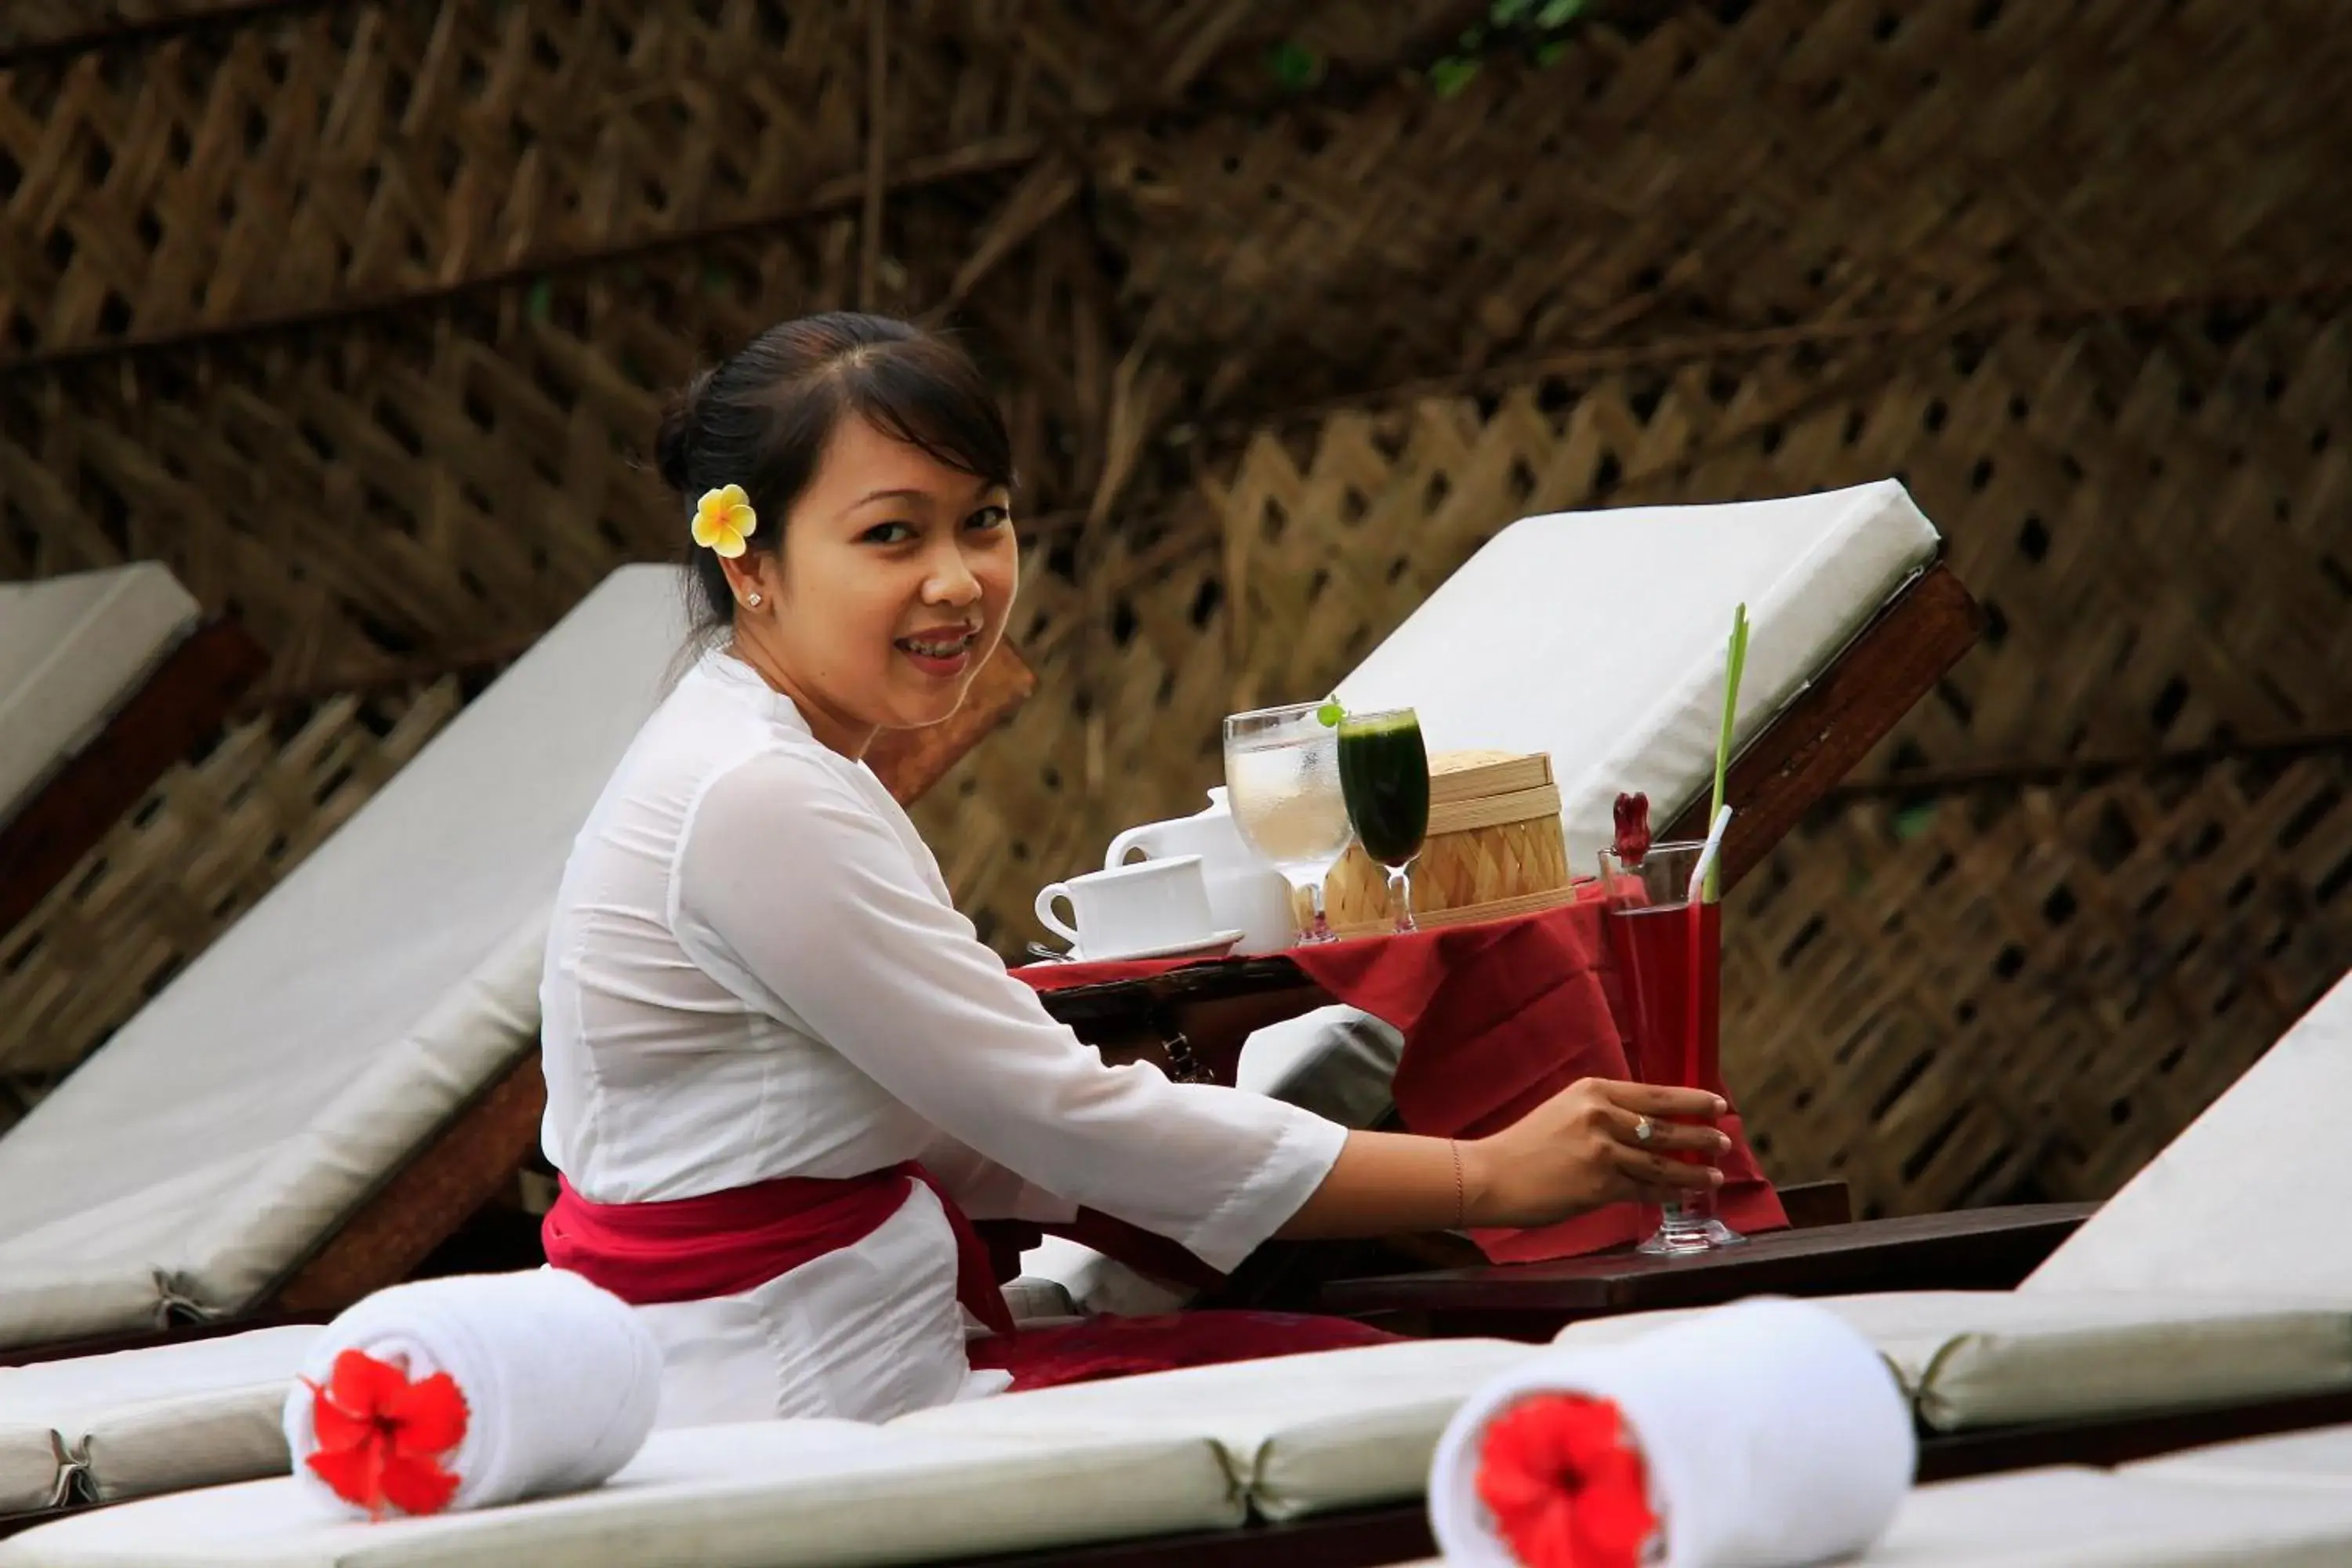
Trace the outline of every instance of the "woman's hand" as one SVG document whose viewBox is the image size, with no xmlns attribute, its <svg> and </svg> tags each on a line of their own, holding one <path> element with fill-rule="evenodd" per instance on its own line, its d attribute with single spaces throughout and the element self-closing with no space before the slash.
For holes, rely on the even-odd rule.
<svg viewBox="0 0 2352 1568">
<path fill-rule="evenodd" d="M 1725 1101 L 1707 1091 L 1586 1078 L 1573 1084 L 1501 1132 L 1462 1144 L 1465 1210 L 1472 1226 L 1519 1227 L 1549 1224 L 1615 1201 L 1654 1201 L 1681 1192 L 1713 1188 L 1723 1179 L 1711 1163 L 1730 1148 L 1729 1139 L 1711 1126 L 1679 1125 L 1669 1118 L 1710 1120 L 1727 1113 Z M 1706 1164 L 1673 1158 L 1675 1153 L 1696 1153 Z M 1650 1124 L 1646 1142 L 1635 1136 L 1644 1118 Z"/>
<path fill-rule="evenodd" d="M 1276 1234 L 1293 1238 L 1371 1236 L 1467 1226 L 1517 1227 L 1550 1224 L 1615 1201 L 1656 1199 L 1674 1191 L 1704 1190 L 1721 1182 L 1713 1165 L 1669 1157 L 1685 1152 L 1711 1162 L 1730 1147 L 1728 1140 L 1712 1127 L 1676 1125 L 1669 1117 L 1711 1120 L 1729 1109 L 1712 1092 L 1589 1079 L 1577 1082 L 1502 1132 L 1474 1141 L 1365 1131 L 1351 1132 L 1323 1183 Z M 1646 1142 L 1635 1136 L 1644 1117 L 1651 1122 Z"/>
</svg>

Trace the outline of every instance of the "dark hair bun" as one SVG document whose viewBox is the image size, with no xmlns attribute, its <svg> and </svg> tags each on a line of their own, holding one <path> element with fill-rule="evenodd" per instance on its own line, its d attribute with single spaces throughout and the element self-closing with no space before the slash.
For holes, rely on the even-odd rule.
<svg viewBox="0 0 2352 1568">
<path fill-rule="evenodd" d="M 682 498 L 688 496 L 691 484 L 691 465 L 702 420 L 704 395 L 710 385 L 715 372 L 706 368 L 670 397 L 665 406 L 654 442 L 656 468 L 665 484 Z"/>
</svg>

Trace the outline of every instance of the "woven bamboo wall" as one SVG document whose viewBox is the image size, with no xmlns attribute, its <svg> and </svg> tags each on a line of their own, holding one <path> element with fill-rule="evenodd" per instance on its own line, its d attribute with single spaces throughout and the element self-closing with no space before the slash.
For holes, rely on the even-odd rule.
<svg viewBox="0 0 2352 1568">
<path fill-rule="evenodd" d="M 2274 1037 L 2351 952 L 2352 553 L 2343 455 L 2352 407 L 2352 106 L 2336 88 L 2352 49 L 2333 3 L 1770 0 L 1599 5 L 1550 67 L 1497 54 L 1451 97 L 1423 74 L 1485 6 L 1464 0 L 1120 3 L 436 0 L 425 4 L 120 3 L 10 9 L 0 55 L 0 575 L 153 557 L 260 633 L 275 659 L 262 710 L 171 779 L 0 952 L 0 1073 L 37 1093 L 360 802 L 461 700 L 438 676 L 511 658 L 618 562 L 667 553 L 677 531 L 640 462 L 660 389 L 777 316 L 853 302 L 951 320 L 1011 389 L 1025 481 L 1030 577 L 1015 627 L 1042 690 L 921 812 L 952 881 L 994 942 L 1019 950 L 1034 885 L 1094 859 L 1114 826 L 1189 806 L 1216 773 L 1216 717 L 1244 702 L 1321 692 L 1502 522 L 1545 508 L 1759 496 L 1901 473 L 1991 614 L 1986 641 L 1736 902 L 1728 1067 L 1780 1175 L 1846 1174 L 1873 1210 L 2110 1189 Z M 1276 44 L 1315 68 L 1287 84 L 1266 67 Z"/>
</svg>

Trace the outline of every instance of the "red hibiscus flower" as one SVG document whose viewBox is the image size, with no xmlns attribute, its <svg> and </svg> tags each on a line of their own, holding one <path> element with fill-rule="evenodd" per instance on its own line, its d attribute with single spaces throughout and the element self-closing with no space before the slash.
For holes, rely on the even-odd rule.
<svg viewBox="0 0 2352 1568">
<path fill-rule="evenodd" d="M 402 1369 L 354 1348 L 338 1354 L 325 1387 L 303 1379 L 313 1394 L 313 1426 L 318 1447 L 306 1462 L 339 1496 L 381 1520 L 388 1506 L 412 1515 L 435 1513 L 446 1507 L 461 1480 L 440 1462 L 462 1442 L 469 1420 L 466 1402 L 455 1381 L 444 1372 L 413 1383 Z"/>
<path fill-rule="evenodd" d="M 1526 1568 L 1635 1568 L 1656 1522 L 1649 1505 L 1642 1456 L 1629 1446 L 1621 1413 L 1613 1403 L 1576 1394 L 1532 1396 L 1511 1406 L 1486 1426 L 1480 1447 L 1476 1488 L 1501 1540 Z"/>
</svg>

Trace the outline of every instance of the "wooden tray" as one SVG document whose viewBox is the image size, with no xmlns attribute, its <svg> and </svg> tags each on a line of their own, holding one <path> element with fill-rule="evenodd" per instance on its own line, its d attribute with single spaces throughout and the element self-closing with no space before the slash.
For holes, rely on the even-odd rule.
<svg viewBox="0 0 2352 1568">
<path fill-rule="evenodd" d="M 1794 1229 L 1761 1235 L 1738 1247 L 1682 1258 L 1650 1258 L 1628 1250 L 1534 1264 L 1488 1265 L 1332 1282 L 1321 1292 L 1323 1309 L 1350 1316 L 1397 1317 L 1415 1331 L 1437 1334 L 1547 1338 L 1575 1320 L 1635 1311 L 1720 1304 L 1758 1293 L 1816 1296 L 1897 1289 L 2000 1289 L 2013 1288 L 2097 1208 L 2095 1203 L 2013 1205 Z"/>
</svg>

